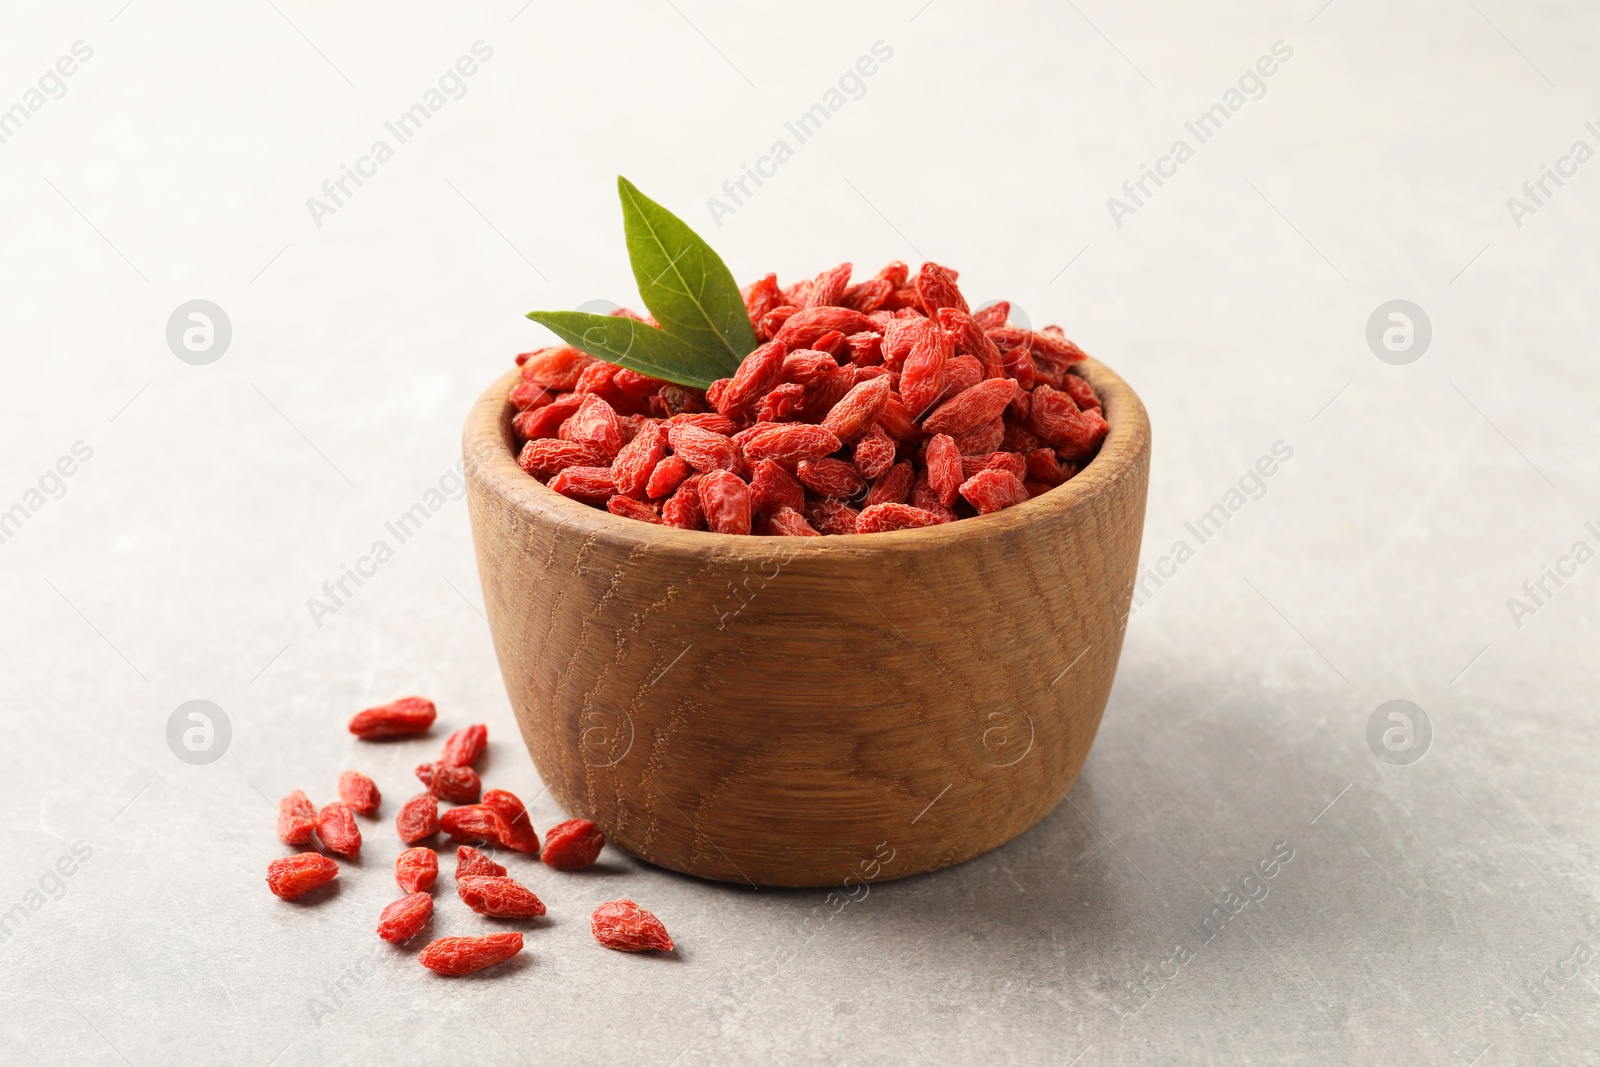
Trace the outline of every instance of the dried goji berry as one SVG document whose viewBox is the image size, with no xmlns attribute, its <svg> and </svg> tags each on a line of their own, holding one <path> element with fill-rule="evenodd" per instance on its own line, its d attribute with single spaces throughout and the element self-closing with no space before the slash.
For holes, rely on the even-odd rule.
<svg viewBox="0 0 1600 1067">
<path fill-rule="evenodd" d="M 1091 385 L 1084 379 L 1074 374 L 1068 374 L 1063 376 L 1061 389 L 1069 395 L 1081 410 L 1087 410 L 1093 408 L 1101 408 L 1101 404 Z"/>
<path fill-rule="evenodd" d="M 894 285 L 886 279 L 874 278 L 852 286 L 843 295 L 839 304 L 864 313 L 869 313 L 883 306 L 894 290 Z"/>
<path fill-rule="evenodd" d="M 682 457 L 695 469 L 702 472 L 733 469 L 738 464 L 738 450 L 730 438 L 687 423 L 669 423 L 669 441 L 674 453 Z"/>
<path fill-rule="evenodd" d="M 1000 351 L 974 316 L 969 316 L 952 307 L 940 309 L 936 317 L 941 326 L 951 333 L 956 351 L 974 357 L 979 364 L 984 378 L 993 379 L 1005 377 L 1004 361 Z"/>
<path fill-rule="evenodd" d="M 485 841 L 505 847 L 512 836 L 510 828 L 503 818 L 494 810 L 482 804 L 472 804 L 452 808 L 445 812 L 439 821 L 439 825 L 451 838 L 459 843 L 472 843 Z"/>
<path fill-rule="evenodd" d="M 361 833 L 348 806 L 342 802 L 334 802 L 322 807 L 318 817 L 318 835 L 327 849 L 349 858 L 358 854 L 362 843 Z"/>
<path fill-rule="evenodd" d="M 507 874 L 507 868 L 497 863 L 475 848 L 463 845 L 457 848 L 457 864 L 455 875 L 457 879 L 474 876 L 503 876 Z"/>
<path fill-rule="evenodd" d="M 918 471 L 916 483 L 913 488 L 911 500 L 912 505 L 935 516 L 940 523 L 955 521 L 956 515 L 952 510 L 942 503 L 937 492 L 933 489 L 928 470 Z"/>
<path fill-rule="evenodd" d="M 888 435 L 898 441 L 907 442 L 915 442 L 921 439 L 922 434 L 904 400 L 896 393 L 892 393 L 877 423 Z"/>
<path fill-rule="evenodd" d="M 824 534 L 843 534 L 854 533 L 858 512 L 843 501 L 835 498 L 828 498 L 807 504 L 804 515 L 815 529 Z"/>
<path fill-rule="evenodd" d="M 478 801 L 481 789 L 481 782 L 476 772 L 470 766 L 454 765 L 438 762 L 430 762 L 418 765 L 415 772 L 418 779 L 438 798 L 458 803 L 474 803 Z"/>
<path fill-rule="evenodd" d="M 1000 469 L 1009 471 L 1020 480 L 1026 477 L 1028 468 L 1025 459 L 1015 453 L 1003 451 L 996 451 L 983 456 L 962 456 L 962 465 L 964 480 L 984 469 Z"/>
<path fill-rule="evenodd" d="M 836 331 L 845 335 L 874 329 L 873 321 L 859 312 L 840 307 L 815 307 L 795 312 L 787 318 L 773 336 L 788 349 L 815 348 L 815 342 L 825 334 Z"/>
<path fill-rule="evenodd" d="M 1001 416 L 1016 390 L 1016 383 L 1006 377 L 982 381 L 959 393 L 936 408 L 923 422 L 924 431 L 931 434 L 946 434 L 953 435 L 967 431 Z"/>
<path fill-rule="evenodd" d="M 513 793 L 500 789 L 490 789 L 483 794 L 482 804 L 500 815 L 508 827 L 508 833 L 502 843 L 507 847 L 530 854 L 537 854 L 540 850 L 540 843 L 523 804 Z"/>
<path fill-rule="evenodd" d="M 724 470 L 716 470 L 702 475 L 699 487 L 700 499 L 708 529 L 713 532 L 735 534 L 747 534 L 751 532 L 751 498 L 748 485 L 735 474 Z"/>
<path fill-rule="evenodd" d="M 777 306 L 781 296 L 776 274 L 769 274 L 762 279 L 743 288 L 741 293 L 753 329 L 758 328 L 761 320 L 772 308 Z"/>
<path fill-rule="evenodd" d="M 551 828 L 546 835 L 544 849 L 541 858 L 548 866 L 563 870 L 578 870 L 592 865 L 598 857 L 604 844 L 604 835 L 591 820 L 579 818 L 564 821 Z"/>
<path fill-rule="evenodd" d="M 605 362 L 597 362 L 584 369 L 573 387 L 574 391 L 581 393 L 594 393 L 602 395 L 610 391 L 615 375 L 621 368 Z"/>
<path fill-rule="evenodd" d="M 667 420 L 667 426 L 689 425 L 725 436 L 730 436 L 738 430 L 739 424 L 715 411 L 686 413 L 674 416 Z"/>
<path fill-rule="evenodd" d="M 371 739 L 415 735 L 425 733 L 435 721 L 437 712 L 433 702 L 424 698 L 412 696 L 399 699 L 390 703 L 361 711 L 349 722 L 349 732 L 363 739 Z"/>
<path fill-rule="evenodd" d="M 855 385 L 823 418 L 821 426 L 832 433 L 840 441 L 852 441 L 864 433 L 878 419 L 887 403 L 892 389 L 888 376 L 879 376 Z"/>
<path fill-rule="evenodd" d="M 972 312 L 971 316 L 980 328 L 985 330 L 1005 326 L 1009 320 L 1010 305 L 1009 301 L 1001 300 Z"/>
<path fill-rule="evenodd" d="M 856 533 L 872 533 L 939 525 L 940 519 L 934 514 L 907 504 L 890 502 L 872 505 L 863 509 L 858 516 Z"/>
<path fill-rule="evenodd" d="M 378 936 L 385 941 L 396 943 L 406 941 L 420 932 L 430 919 L 433 908 L 433 899 L 427 892 L 412 892 L 407 896 L 393 902 L 382 910 L 377 927 Z"/>
<path fill-rule="evenodd" d="M 768 517 L 768 527 L 772 534 L 782 536 L 821 536 L 811 526 L 800 512 L 792 508 L 784 507 L 776 510 Z"/>
<path fill-rule="evenodd" d="M 966 431 L 951 435 L 960 454 L 964 456 L 971 455 L 984 455 L 997 450 L 1004 438 L 1005 427 L 1002 419 L 996 418 Z"/>
<path fill-rule="evenodd" d="M 714 405 L 719 413 L 730 418 L 750 414 L 760 397 L 778 383 L 788 346 L 781 341 L 775 340 L 759 346 L 744 357 L 728 385 L 719 395 Z"/>
<path fill-rule="evenodd" d="M 805 386 L 810 386 L 838 368 L 838 362 L 829 354 L 813 350 L 797 350 L 789 353 L 785 358 L 780 374 L 781 382 Z"/>
<path fill-rule="evenodd" d="M 431 889 L 436 883 L 438 872 L 438 858 L 433 849 L 424 847 L 406 849 L 396 860 L 395 875 L 397 884 L 407 893 L 414 893 Z"/>
<path fill-rule="evenodd" d="M 837 360 L 843 356 L 847 346 L 844 334 L 836 329 L 822 335 L 812 342 L 812 349 L 829 354 Z"/>
<path fill-rule="evenodd" d="M 599 503 L 608 499 L 617 492 L 609 467 L 591 466 L 576 466 L 564 469 L 551 478 L 547 484 L 550 489 L 576 500 Z"/>
<path fill-rule="evenodd" d="M 927 444 L 925 461 L 931 487 L 942 504 L 947 507 L 954 502 L 964 477 L 960 453 L 954 441 L 949 435 L 939 434 L 931 438 Z"/>
<path fill-rule="evenodd" d="M 864 482 L 851 464 L 841 460 L 824 458 L 804 461 L 798 465 L 796 473 L 798 480 L 807 488 L 823 497 L 852 498 L 860 494 L 866 487 Z"/>
<path fill-rule="evenodd" d="M 341 773 L 337 785 L 337 792 L 342 802 L 354 812 L 369 817 L 375 816 L 381 803 L 381 794 L 374 781 L 366 775 L 358 771 L 350 770 Z"/>
<path fill-rule="evenodd" d="M 508 392 L 508 402 L 520 412 L 536 409 L 550 403 L 555 397 L 555 393 L 539 385 L 527 382 L 519 382 Z"/>
<path fill-rule="evenodd" d="M 294 900 L 334 879 L 339 873 L 338 865 L 332 860 L 317 853 L 303 853 L 274 860 L 269 863 L 266 881 L 272 893 L 285 900 Z"/>
<path fill-rule="evenodd" d="M 798 510 L 804 506 L 805 495 L 804 489 L 794 477 L 774 460 L 763 459 L 754 464 L 749 487 L 751 506 L 756 514 L 770 515 L 782 508 Z"/>
<path fill-rule="evenodd" d="M 915 473 L 911 463 L 903 461 L 895 464 L 873 484 L 863 502 L 863 509 L 869 509 L 876 505 L 891 503 L 904 504 L 915 482 Z M 862 533 L 860 520 L 858 516 L 857 531 Z"/>
<path fill-rule="evenodd" d="M 585 395 L 578 410 L 561 425 L 560 439 L 593 445 L 609 460 L 620 451 L 625 441 L 624 431 L 618 415 L 609 403 L 600 396 Z"/>
<path fill-rule="evenodd" d="M 909 275 L 909 266 L 900 260 L 891 261 L 873 277 L 888 280 L 895 289 L 903 287 L 908 283 Z"/>
<path fill-rule="evenodd" d="M 774 422 L 795 417 L 802 411 L 806 395 L 805 387 L 797 383 L 780 383 L 767 392 L 760 400 L 756 414 L 757 421 Z"/>
<path fill-rule="evenodd" d="M 295 790 L 280 801 L 276 829 L 280 840 L 289 845 L 304 845 L 310 842 L 317 825 L 317 813 L 315 807 L 303 791 Z"/>
<path fill-rule="evenodd" d="M 582 404 L 583 396 L 575 393 L 567 393 L 535 411 L 524 412 L 518 418 L 518 430 L 528 438 L 537 439 L 554 438 L 561 426 Z"/>
<path fill-rule="evenodd" d="M 699 487 L 700 475 L 693 475 L 685 481 L 662 506 L 662 517 L 664 525 L 687 530 L 700 530 L 705 528 L 704 513 L 702 508 Z"/>
<path fill-rule="evenodd" d="M 523 946 L 522 933 L 511 932 L 478 937 L 454 937 L 437 939 L 424 948 L 417 958 L 423 966 L 439 974 L 447 976 L 462 976 L 505 961 L 519 953 Z"/>
<path fill-rule="evenodd" d="M 899 393 L 910 411 L 919 418 L 942 396 L 946 383 L 947 365 L 953 353 L 949 334 L 933 323 L 927 321 L 905 358 L 899 382 Z"/>
<path fill-rule="evenodd" d="M 824 427 L 811 424 L 789 423 L 770 425 L 759 429 L 740 442 L 745 459 L 753 463 L 766 458 L 788 464 L 823 458 L 841 447 L 840 438 Z"/>
<path fill-rule="evenodd" d="M 573 388 L 584 370 L 597 362 L 594 358 L 571 346 L 556 346 L 533 353 L 522 364 L 521 376 L 523 381 L 540 385 L 550 389 L 569 390 Z"/>
<path fill-rule="evenodd" d="M 1042 482 L 1052 487 L 1060 484 L 1066 480 L 1066 474 L 1053 450 L 1046 448 L 1030 450 L 1025 457 L 1026 474 L 1028 478 Z"/>
<path fill-rule="evenodd" d="M 1032 337 L 1036 359 L 1049 361 L 1059 364 L 1070 364 L 1080 362 L 1086 359 L 1087 355 L 1077 344 L 1066 338 L 1058 326 L 1045 326 L 1042 330 L 1033 332 Z"/>
<path fill-rule="evenodd" d="M 454 732 L 446 741 L 440 757 L 440 762 L 450 765 L 463 766 L 473 766 L 481 756 L 487 747 L 487 724 L 473 724 Z"/>
<path fill-rule="evenodd" d="M 656 506 L 630 497 L 619 495 L 611 498 L 606 502 L 607 509 L 611 514 L 649 523 L 660 524 L 661 518 Z"/>
<path fill-rule="evenodd" d="M 960 494 L 982 514 L 989 514 L 1029 500 L 1029 494 L 1019 479 L 1009 471 L 990 468 L 981 471 L 964 481 L 960 487 Z"/>
<path fill-rule="evenodd" d="M 658 499 L 668 496 L 675 491 L 692 472 L 692 468 L 681 456 L 670 455 L 663 458 L 651 472 L 646 485 L 646 495 L 652 499 Z"/>
<path fill-rule="evenodd" d="M 530 476 L 543 480 L 571 466 L 597 466 L 606 463 L 608 458 L 600 449 L 591 444 L 546 438 L 527 441 L 518 457 L 518 464 Z"/>
<path fill-rule="evenodd" d="M 756 330 L 758 338 L 765 341 L 774 339 L 789 319 L 797 313 L 798 309 L 791 305 L 780 304 L 763 315 Z M 709 390 L 707 396 L 711 399 Z M 789 347 L 795 347 L 792 343 Z"/>
<path fill-rule="evenodd" d="M 410 846 L 438 832 L 440 828 L 437 799 L 430 791 L 412 797 L 403 805 L 396 818 L 396 829 L 401 840 Z"/>
<path fill-rule="evenodd" d="M 605 947 L 622 951 L 673 950 L 674 944 L 662 923 L 651 913 L 630 900 L 625 899 L 600 904 L 591 916 L 591 931 L 598 942 Z"/>
<path fill-rule="evenodd" d="M 475 913 L 498 918 L 535 918 L 546 915 L 546 908 L 538 896 L 513 879 L 503 876 L 468 876 L 456 878 L 457 895 Z"/>
<path fill-rule="evenodd" d="M 848 287 L 853 265 L 847 262 L 817 275 L 813 282 L 806 306 L 810 307 L 839 306 Z"/>
<path fill-rule="evenodd" d="M 969 306 L 957 287 L 954 272 L 931 262 L 923 262 L 916 280 L 916 289 L 924 310 L 928 315 L 934 315 L 941 308 L 954 308 L 963 313 L 969 312 Z"/>
<path fill-rule="evenodd" d="M 618 452 L 611 466 L 612 477 L 618 493 L 637 499 L 646 495 L 646 488 L 651 473 L 667 453 L 667 431 L 664 425 L 656 424 L 644 428 Z"/>
<path fill-rule="evenodd" d="M 670 417 L 681 414 L 704 411 L 703 395 L 686 387 L 675 384 L 668 384 L 661 387 L 656 396 L 659 412 Z"/>
<path fill-rule="evenodd" d="M 870 481 L 876 479 L 893 464 L 897 453 L 896 443 L 876 422 L 868 432 L 857 441 L 853 451 L 853 461 L 857 471 L 863 478 Z"/>
<path fill-rule="evenodd" d="M 882 335 L 875 331 L 865 331 L 849 335 L 845 340 L 851 363 L 859 367 L 883 365 L 883 358 L 881 345 Z"/>
</svg>

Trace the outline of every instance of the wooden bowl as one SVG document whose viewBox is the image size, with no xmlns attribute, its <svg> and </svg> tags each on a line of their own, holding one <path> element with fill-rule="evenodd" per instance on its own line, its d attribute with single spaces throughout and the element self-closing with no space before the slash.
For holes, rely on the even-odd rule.
<svg viewBox="0 0 1600 1067">
<path fill-rule="evenodd" d="M 565 498 L 526 475 L 516 464 L 507 393 L 519 376 L 512 370 L 475 403 L 463 435 L 469 507 L 487 613 L 505 684 L 530 753 L 552 795 L 572 814 L 595 820 L 610 842 L 651 863 L 710 879 L 783 886 L 849 885 L 910 875 L 961 862 L 1010 841 L 1044 817 L 1066 796 L 1087 755 L 1112 685 L 1139 557 L 1150 450 L 1148 416 L 1132 388 L 1096 360 L 1077 365 L 1102 399 L 1110 431 L 1097 458 L 1062 487 L 1003 512 L 918 530 L 802 539 L 688 532 L 621 518 Z"/>
</svg>

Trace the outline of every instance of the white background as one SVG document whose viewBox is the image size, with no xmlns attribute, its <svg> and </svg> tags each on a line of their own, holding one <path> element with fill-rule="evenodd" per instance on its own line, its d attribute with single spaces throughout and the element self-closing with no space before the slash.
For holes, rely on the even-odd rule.
<svg viewBox="0 0 1600 1067">
<path fill-rule="evenodd" d="M 1597 524 L 1596 163 L 1516 225 L 1505 202 L 1600 119 L 1588 7 L 1484 0 L 1005 4 L 411 3 L 318 6 L 301 0 L 13 2 L 0 33 L 0 109 L 14 104 L 80 39 L 94 56 L 0 148 L 5 294 L 0 317 L 0 509 L 11 508 L 79 440 L 94 454 L 0 549 L 0 797 L 8 828 L 0 911 L 50 892 L 0 948 L 0 1061 L 44 1063 L 1025 1062 L 1594 1063 L 1600 945 L 1594 707 L 1597 564 L 1588 565 L 1517 625 L 1506 603 Z M 363 750 L 342 729 L 353 710 L 412 691 L 437 699 L 445 726 L 490 724 L 489 782 L 533 798 L 541 787 L 517 740 L 482 616 L 464 506 L 454 500 L 320 628 L 306 604 L 452 468 L 468 404 L 540 334 L 523 312 L 633 299 L 613 186 L 620 172 L 701 229 L 742 280 L 928 257 L 957 268 L 974 303 L 1005 296 L 1121 371 L 1149 405 L 1156 441 L 1144 556 L 1152 564 L 1278 440 L 1294 458 L 1134 615 L 1104 728 L 1070 800 L 1021 840 L 955 870 L 877 887 L 805 936 L 824 892 L 732 889 L 649 869 L 616 852 L 583 878 L 518 866 L 553 913 L 518 965 L 452 984 L 370 933 L 393 889 L 388 818 L 433 742 Z M 324 802 L 349 765 L 372 770 L 391 801 L 339 891 L 312 905 L 285 906 L 263 887 L 276 798 L 298 786 Z M 315 225 L 305 204 L 480 39 L 494 57 L 335 214 Z M 716 226 L 704 205 L 880 40 L 894 55 L 750 201 Z M 1281 40 L 1294 55 L 1137 213 L 1115 224 L 1105 204 Z M 681 946 L 675 960 L 606 953 L 588 939 L 588 908 L 626 894 L 657 910 Z M 1432 749 L 1411 767 L 1381 764 L 1364 739 L 1371 711 L 1389 699 L 1415 700 L 1433 722 Z M 1279 841 L 1296 857 L 1169 981 L 1158 967 Z M 180 363 L 164 339 L 172 309 L 199 297 L 226 309 L 234 340 L 215 364 Z M 1426 309 L 1434 339 L 1420 362 L 1391 367 L 1367 348 L 1368 315 L 1396 297 Z M 234 736 L 218 762 L 191 767 L 167 748 L 167 717 L 191 698 L 225 708 Z M 435 933 L 481 929 L 444 890 Z M 68 880 L 47 874 L 76 841 L 93 854 Z M 541 829 L 565 816 L 544 796 L 531 805 Z"/>
</svg>

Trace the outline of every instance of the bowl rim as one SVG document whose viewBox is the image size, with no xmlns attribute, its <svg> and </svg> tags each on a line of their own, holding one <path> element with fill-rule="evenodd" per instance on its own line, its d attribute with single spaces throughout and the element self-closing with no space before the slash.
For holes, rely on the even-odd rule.
<svg viewBox="0 0 1600 1067">
<path fill-rule="evenodd" d="M 1133 389 L 1111 369 L 1090 356 L 1072 367 L 1092 385 L 1099 397 L 1110 429 L 1098 453 L 1080 473 L 1047 493 L 1001 511 L 928 527 L 883 532 L 805 537 L 733 535 L 668 527 L 615 515 L 559 494 L 523 471 L 517 463 L 508 393 L 520 379 L 520 368 L 511 369 L 488 388 L 470 409 L 463 432 L 463 454 L 469 483 L 476 480 L 532 522 L 559 524 L 582 536 L 622 548 L 691 556 L 763 554 L 781 546 L 788 560 L 941 548 L 966 537 L 1001 536 L 1081 509 L 1141 468 L 1149 448 L 1150 430 L 1146 409 Z"/>
</svg>

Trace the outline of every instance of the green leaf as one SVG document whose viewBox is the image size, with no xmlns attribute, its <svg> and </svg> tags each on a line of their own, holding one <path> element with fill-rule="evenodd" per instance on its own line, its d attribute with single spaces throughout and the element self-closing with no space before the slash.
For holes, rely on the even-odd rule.
<svg viewBox="0 0 1600 1067">
<path fill-rule="evenodd" d="M 623 316 L 609 316 L 573 311 L 535 311 L 527 314 L 528 318 L 549 328 L 567 343 L 603 360 L 658 378 L 699 389 L 705 389 L 714 381 L 730 374 L 720 352 L 701 350 L 649 324 Z"/>
<path fill-rule="evenodd" d="M 633 184 L 619 175 L 618 185 L 630 262 L 644 303 L 664 331 L 717 360 L 721 377 L 731 375 L 746 356 L 758 345 L 736 282 L 721 258 L 689 226 L 662 206 L 644 196 Z"/>
</svg>

